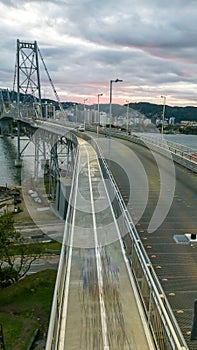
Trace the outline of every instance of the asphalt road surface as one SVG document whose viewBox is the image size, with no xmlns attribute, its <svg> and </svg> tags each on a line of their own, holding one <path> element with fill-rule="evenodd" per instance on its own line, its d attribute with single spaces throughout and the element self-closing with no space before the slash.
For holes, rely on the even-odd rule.
<svg viewBox="0 0 197 350">
<path fill-rule="evenodd" d="M 95 152 L 87 142 L 81 140 L 77 174 L 75 174 L 76 185 L 73 195 L 73 212 L 71 230 L 67 232 L 68 245 L 67 256 L 67 268 L 65 274 L 64 297 L 61 306 L 60 330 L 58 341 L 58 350 L 66 349 L 97 350 L 101 349 L 126 350 L 144 350 L 153 349 L 152 342 L 142 310 L 140 313 L 139 301 L 136 297 L 133 279 L 125 254 L 113 214 L 110 208 L 110 199 L 103 182 L 100 167 Z"/>
<path fill-rule="evenodd" d="M 121 168 L 114 162 L 110 161 L 110 166 L 125 201 L 130 212 L 148 255 L 154 267 L 163 288 L 166 294 L 182 332 L 187 342 L 189 349 L 193 350 L 197 349 L 197 340 L 190 340 L 194 314 L 194 302 L 197 297 L 197 245 L 195 240 L 189 244 L 180 244 L 176 243 L 174 235 L 184 239 L 185 233 L 193 233 L 197 234 L 197 176 L 182 166 L 175 164 L 175 179 L 172 176 L 169 172 L 169 168 L 165 165 L 165 159 L 159 155 L 162 172 L 169 182 L 166 185 L 166 194 L 168 191 L 168 197 L 172 196 L 172 202 L 168 207 L 168 211 L 166 215 L 158 228 L 152 232 L 148 232 L 148 227 L 158 200 L 161 186 L 160 169 L 158 167 L 154 157 L 150 150 L 136 144 L 127 141 L 117 140 L 118 143 L 126 146 L 124 152 L 121 151 L 122 146 L 113 148 L 114 155 L 110 157 L 116 159 Z M 146 176 L 139 173 L 138 168 L 139 159 L 143 165 Z M 171 194 L 172 188 L 172 183 L 175 180 L 175 191 Z M 136 154 L 137 160 L 131 154 L 131 150 Z M 147 204 L 144 211 L 144 203 L 147 196 Z M 128 164 L 131 171 L 125 173 L 125 169 L 128 169 Z M 135 186 L 130 185 L 135 177 Z M 164 202 L 167 198 L 160 198 Z M 162 218 L 158 217 L 158 221 Z"/>
</svg>

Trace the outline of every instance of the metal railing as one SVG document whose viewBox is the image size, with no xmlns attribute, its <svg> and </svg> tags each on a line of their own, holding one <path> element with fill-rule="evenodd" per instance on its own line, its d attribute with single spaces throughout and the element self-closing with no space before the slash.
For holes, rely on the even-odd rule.
<svg viewBox="0 0 197 350">
<path fill-rule="evenodd" d="M 58 336 L 60 329 L 60 325 L 61 315 L 60 311 L 62 307 L 63 302 L 63 298 L 65 286 L 65 280 L 68 263 L 69 253 L 69 249 L 72 248 L 68 245 L 71 227 L 70 222 L 72 222 L 73 210 L 74 208 L 70 205 L 68 205 L 68 209 L 67 214 L 61 251 L 58 270 L 55 287 L 54 292 L 50 319 L 46 346 L 46 350 L 53 350 L 57 349 L 58 342 L 59 338 Z M 75 187 L 77 167 L 78 157 L 78 150 L 76 155 L 74 171 L 73 172 L 73 179 L 70 194 L 70 198 L 72 198 L 74 191 Z"/>
<path fill-rule="evenodd" d="M 107 179 L 106 185 L 112 205 L 117 222 L 119 227 L 129 263 L 136 283 L 137 289 L 141 299 L 147 321 L 153 337 L 157 350 L 189 350 L 170 306 L 151 263 L 141 241 L 137 231 L 118 188 L 100 148 L 94 140 L 84 134 L 83 138 L 90 142 L 96 151 L 103 174 L 104 178 Z M 64 236 L 60 258 L 59 265 L 52 306 L 51 315 L 46 346 L 46 350 L 53 350 L 57 349 L 58 340 L 58 336 L 60 328 L 60 320 L 61 316 L 60 312 L 64 294 L 65 282 L 69 252 L 68 238 L 70 233 L 70 227 L 69 223 L 72 221 L 73 209 L 69 204 L 68 209 Z M 78 159 L 78 154 L 77 152 L 70 198 L 71 198 L 74 192 L 75 187 L 77 163 Z M 129 237 L 129 239 L 124 239 Z"/>
<path fill-rule="evenodd" d="M 137 231 L 130 215 L 114 179 L 110 171 L 107 163 L 103 156 L 100 148 L 95 141 L 91 140 L 90 142 L 96 150 L 102 171 L 105 179 L 107 179 L 106 184 L 110 197 L 113 198 L 112 205 L 127 253 L 127 255 L 136 283 L 139 294 L 140 294 L 146 317 L 156 345 L 157 349 L 162 350 L 184 350 L 188 349 L 187 345 L 176 320 L 163 290 L 151 263 L 141 241 Z M 129 235 L 130 241 L 129 245 L 124 238 Z"/>
<path fill-rule="evenodd" d="M 127 140 L 144 146 L 164 155 L 168 157 L 170 153 L 174 161 L 191 170 L 197 174 L 197 149 L 185 146 L 184 145 L 169 141 L 161 138 L 161 135 L 155 134 L 155 136 L 145 135 L 145 133 L 139 133 L 128 135 L 122 132 L 111 131 L 111 136 L 121 139 Z M 108 129 L 100 129 L 99 134 L 109 136 L 109 132 Z M 90 131 L 96 132 L 95 127 L 90 126 L 86 126 L 86 129 Z"/>
<path fill-rule="evenodd" d="M 171 154 L 172 158 L 174 161 L 191 170 L 196 173 L 197 173 L 197 149 L 196 149 L 189 147 L 170 141 L 168 141 L 159 137 L 155 137 L 147 136 L 143 134 L 139 138 L 135 136 L 130 136 L 132 142 L 142 142 L 147 147 L 149 147 L 154 150 L 166 156 L 167 155 Z"/>
<path fill-rule="evenodd" d="M 168 150 L 173 153 L 197 163 L 197 149 L 193 148 L 174 142 L 163 139 L 160 138 L 162 137 L 146 136 L 145 134 L 141 134 L 140 137 L 144 142 L 150 143 L 156 145 L 160 147 Z"/>
</svg>

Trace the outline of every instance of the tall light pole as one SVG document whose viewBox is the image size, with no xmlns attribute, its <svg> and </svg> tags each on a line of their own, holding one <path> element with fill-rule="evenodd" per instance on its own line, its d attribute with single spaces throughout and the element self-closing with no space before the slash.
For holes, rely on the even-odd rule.
<svg viewBox="0 0 197 350">
<path fill-rule="evenodd" d="M 85 98 L 87 99 L 84 99 L 84 128 L 85 126 L 85 102 L 89 99 Z"/>
<path fill-rule="evenodd" d="M 77 106 L 78 108 L 77 104 L 75 104 L 75 108 L 76 118 L 76 124 L 78 120 L 77 114 L 78 112 L 78 110 Z"/>
<path fill-rule="evenodd" d="M 128 134 L 128 122 L 129 108 L 129 101 L 126 101 L 127 105 L 127 109 L 126 118 L 126 126 L 127 136 Z"/>
<path fill-rule="evenodd" d="M 100 96 L 103 96 L 103 93 L 100 93 L 97 95 L 98 99 L 98 110 L 97 108 L 98 112 L 98 121 L 100 125 L 100 117 L 99 104 L 99 100 Z"/>
<path fill-rule="evenodd" d="M 100 115 L 99 104 L 99 100 L 100 96 L 103 96 L 103 93 L 99 93 L 98 95 L 97 93 L 98 103 L 98 110 L 97 108 L 98 113 L 98 117 L 97 130 L 97 136 L 98 138 L 100 123 Z"/>
<path fill-rule="evenodd" d="M 161 98 L 163 98 L 163 103 L 162 118 L 162 127 L 161 131 L 162 141 L 163 139 L 164 127 L 165 113 L 166 100 L 166 96 L 162 95 Z"/>
<path fill-rule="evenodd" d="M 118 83 L 116 82 L 120 82 L 124 81 L 117 78 L 116 80 L 110 80 L 110 95 L 109 104 L 110 104 L 109 108 L 109 112 L 110 126 L 109 133 L 109 137 L 111 137 L 111 132 L 112 116 L 112 86 L 113 82 Z"/>
<path fill-rule="evenodd" d="M 73 105 L 75 108 L 75 123 L 77 123 L 77 103 L 74 103 Z"/>
</svg>

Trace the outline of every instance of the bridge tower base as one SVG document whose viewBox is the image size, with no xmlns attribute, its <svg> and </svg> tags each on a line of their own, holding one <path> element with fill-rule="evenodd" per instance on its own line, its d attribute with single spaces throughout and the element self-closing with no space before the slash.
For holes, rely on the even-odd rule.
<svg viewBox="0 0 197 350">
<path fill-rule="evenodd" d="M 15 167 L 20 168 L 22 167 L 22 159 L 15 159 Z"/>
<path fill-rule="evenodd" d="M 12 137 L 13 133 L 13 125 L 11 120 L 5 119 L 3 120 L 1 120 L 0 123 L 0 135 L 10 136 L 11 135 Z"/>
</svg>

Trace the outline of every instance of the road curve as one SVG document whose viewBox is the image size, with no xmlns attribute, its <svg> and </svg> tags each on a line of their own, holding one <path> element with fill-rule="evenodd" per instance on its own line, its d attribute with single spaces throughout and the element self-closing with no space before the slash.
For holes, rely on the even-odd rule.
<svg viewBox="0 0 197 350">
<path fill-rule="evenodd" d="M 189 244 L 177 244 L 173 237 L 177 235 L 183 237 L 185 233 L 193 233 L 197 234 L 197 176 L 189 170 L 177 164 L 174 164 L 175 168 L 176 185 L 172 203 L 169 207 L 169 211 L 161 224 L 154 232 L 148 234 L 148 226 L 159 198 L 160 188 L 160 176 L 158 167 L 151 151 L 137 144 L 122 140 L 118 140 L 119 147 L 113 147 L 113 158 L 117 159 L 117 163 L 121 162 L 122 170 L 115 163 L 111 162 L 111 169 L 132 217 L 148 255 L 154 267 L 163 288 L 167 296 L 186 341 L 190 350 L 197 350 L 197 340 L 190 340 L 194 313 L 194 303 L 197 293 L 197 243 Z M 146 206 L 142 209 L 143 189 L 143 185 L 140 186 L 141 176 L 136 170 L 137 163 L 133 156 L 131 162 L 131 150 L 134 152 L 138 159 L 143 165 L 145 171 L 148 184 L 148 192 L 143 194 L 148 197 Z M 129 163 L 130 172 L 125 175 L 123 170 L 127 167 Z M 138 183 L 135 188 L 131 186 L 134 177 Z M 121 144 L 125 146 L 124 155 L 121 151 Z M 164 171 L 168 176 L 168 167 Z M 159 155 L 161 158 L 161 165 L 163 156 Z"/>
<path fill-rule="evenodd" d="M 151 339 L 143 314 L 136 292 L 135 288 L 118 230 L 115 219 L 111 210 L 111 204 L 106 190 L 101 171 L 95 152 L 89 143 L 81 140 L 79 146 L 80 152 L 74 197 L 72 201 L 74 212 L 71 233 L 68 239 L 69 250 L 68 265 L 65 284 L 60 326 L 60 335 L 57 349 L 106 350 L 143 350 L 154 349 Z"/>
</svg>

